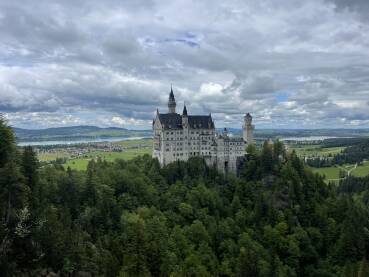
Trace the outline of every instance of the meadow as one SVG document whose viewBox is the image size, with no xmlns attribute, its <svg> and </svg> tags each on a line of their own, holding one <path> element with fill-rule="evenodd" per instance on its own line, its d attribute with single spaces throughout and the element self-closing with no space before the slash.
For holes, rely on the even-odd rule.
<svg viewBox="0 0 369 277">
<path fill-rule="evenodd" d="M 43 153 L 38 154 L 39 160 L 43 162 L 49 162 L 54 161 L 59 158 L 65 158 L 66 162 L 62 165 L 66 168 L 70 167 L 71 169 L 82 170 L 86 170 L 88 162 L 92 159 L 100 158 L 107 161 L 113 161 L 117 159 L 129 160 L 141 155 L 147 154 L 151 154 L 152 148 L 152 139 L 137 139 L 135 140 L 129 140 L 125 141 L 115 142 L 113 143 L 124 147 L 124 151 L 120 152 L 94 151 L 81 155 L 80 157 L 74 158 L 64 149 L 61 149 L 55 152 Z"/>
<path fill-rule="evenodd" d="M 291 149 L 295 150 L 297 155 L 300 157 L 306 157 L 304 156 L 315 157 L 322 157 L 332 156 L 341 152 L 346 148 L 344 147 L 334 147 L 326 148 L 322 147 L 319 145 L 313 144 L 315 145 L 291 145 Z"/>
<path fill-rule="evenodd" d="M 80 158 L 73 159 L 69 159 L 64 165 L 65 168 L 70 167 L 71 169 L 82 170 L 86 170 L 88 162 L 92 159 L 96 159 L 100 158 L 109 162 L 111 162 L 117 159 L 129 160 L 141 155 L 147 154 L 151 154 L 152 151 L 151 148 L 138 148 L 136 149 L 131 149 L 121 152 L 105 152 L 101 151 L 93 152 L 87 154 Z"/>
<path fill-rule="evenodd" d="M 350 175 L 357 177 L 364 177 L 368 175 L 369 175 L 369 161 L 365 161 L 362 165 L 358 165 L 355 169 L 355 166 L 350 164 L 351 165 L 336 166 L 319 168 L 315 168 L 309 167 L 314 171 L 312 172 L 318 173 L 325 176 L 327 181 L 336 181 L 340 179 L 339 174 L 340 170 L 342 170 L 346 172 L 350 171 Z"/>
<path fill-rule="evenodd" d="M 69 158 L 70 156 L 67 152 L 63 151 L 56 151 L 58 152 L 48 153 L 42 153 L 38 154 L 38 158 L 40 161 L 51 162 L 49 161 L 54 161 L 58 158 Z"/>
<path fill-rule="evenodd" d="M 355 169 L 355 165 L 351 164 L 346 164 L 341 166 L 337 165 L 330 167 L 326 167 L 318 168 L 310 167 L 312 171 L 321 175 L 324 175 L 326 181 L 337 181 L 341 178 L 339 175 L 340 171 L 349 172 L 354 176 L 359 177 L 364 177 L 369 175 L 369 161 L 365 161 L 362 165 L 358 165 Z M 291 150 L 295 150 L 298 156 L 302 158 L 307 157 L 326 157 L 333 156 L 343 151 L 346 147 L 334 147 L 326 148 L 322 147 L 318 144 L 310 145 L 304 145 L 294 144 L 289 146 Z"/>
</svg>

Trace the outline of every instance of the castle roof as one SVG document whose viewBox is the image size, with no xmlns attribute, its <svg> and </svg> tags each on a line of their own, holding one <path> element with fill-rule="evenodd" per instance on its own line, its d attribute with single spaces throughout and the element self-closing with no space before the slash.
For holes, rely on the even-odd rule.
<svg viewBox="0 0 369 277">
<path fill-rule="evenodd" d="M 211 117 L 211 115 L 189 115 L 188 118 L 189 127 L 192 129 L 213 129 L 214 127 L 214 123 Z M 166 114 L 159 114 L 159 119 L 165 130 L 166 129 L 182 129 L 182 117 L 180 114 L 176 113 L 168 113 Z"/>
<path fill-rule="evenodd" d="M 160 122 L 164 128 L 165 129 L 182 129 L 182 118 L 180 114 L 174 113 L 168 113 L 164 114 L 159 114 L 159 118 Z"/>
<path fill-rule="evenodd" d="M 195 115 L 191 116 L 188 116 L 188 121 L 190 128 L 197 128 L 206 129 L 210 129 L 214 128 L 214 124 L 210 115 Z"/>
</svg>

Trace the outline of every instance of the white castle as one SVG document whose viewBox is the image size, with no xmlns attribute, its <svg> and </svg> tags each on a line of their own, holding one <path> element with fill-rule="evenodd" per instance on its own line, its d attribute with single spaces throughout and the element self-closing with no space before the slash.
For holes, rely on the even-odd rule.
<svg viewBox="0 0 369 277">
<path fill-rule="evenodd" d="M 218 170 L 224 173 L 231 172 L 237 173 L 240 164 L 243 161 L 246 154 L 246 144 L 253 144 L 253 135 L 254 125 L 252 125 L 252 116 L 248 113 L 244 116 L 243 133 L 243 138 L 239 137 L 231 137 L 228 133 L 226 127 L 221 134 L 216 133 L 215 126 L 211 114 L 207 115 L 188 115 L 186 105 L 184 105 L 182 116 L 176 112 L 176 103 L 172 88 L 169 95 L 168 108 L 168 113 L 161 113 L 157 110 L 155 119 L 153 121 L 153 158 L 157 158 L 162 166 L 177 161 L 186 161 L 191 157 L 203 157 L 209 166 L 216 166 Z"/>
</svg>

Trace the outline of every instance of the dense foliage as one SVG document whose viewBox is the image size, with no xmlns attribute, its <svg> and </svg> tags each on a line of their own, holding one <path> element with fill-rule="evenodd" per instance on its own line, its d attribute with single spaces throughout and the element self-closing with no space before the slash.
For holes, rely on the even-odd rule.
<svg viewBox="0 0 369 277">
<path fill-rule="evenodd" d="M 343 137 L 339 138 L 332 138 L 326 139 L 322 142 L 321 146 L 327 148 L 334 147 L 344 147 L 356 145 L 364 143 L 368 140 L 368 137 Z"/>
<path fill-rule="evenodd" d="M 352 164 L 361 163 L 364 161 L 369 159 L 369 138 L 352 138 L 352 142 L 350 143 L 349 139 L 342 139 L 337 139 L 325 140 L 322 146 L 329 147 L 344 146 L 348 146 L 339 153 L 334 155 L 330 154 L 326 156 L 310 157 L 305 157 L 305 163 L 310 166 L 318 168 L 325 167 L 330 167 L 335 165 Z"/>
<path fill-rule="evenodd" d="M 359 163 L 365 160 L 369 159 L 369 139 L 367 139 L 356 145 L 349 146 L 342 151 L 342 153 L 338 154 L 333 157 L 333 161 L 335 164 L 339 164 L 350 163 L 350 164 Z"/>
<path fill-rule="evenodd" d="M 90 162 L 86 172 L 78 172 L 56 165 L 40 167 L 32 148 L 26 148 L 20 153 L 15 149 L 13 131 L 0 119 L 0 271 L 3 276 L 16 276 L 26 272 L 38 276 L 47 269 L 65 276 L 202 276 L 368 276 L 369 214 L 367 192 L 360 190 L 359 194 L 325 184 L 321 177 L 307 170 L 294 153 L 286 154 L 281 143 L 265 143 L 261 150 L 249 147 L 250 158 L 242 170 L 239 178 L 232 175 L 223 176 L 214 169 L 206 166 L 203 160 L 194 158 L 187 162 L 178 162 L 161 169 L 156 161 L 147 156 L 140 157 L 128 162 L 119 160 L 113 163 L 100 160 Z"/>
</svg>

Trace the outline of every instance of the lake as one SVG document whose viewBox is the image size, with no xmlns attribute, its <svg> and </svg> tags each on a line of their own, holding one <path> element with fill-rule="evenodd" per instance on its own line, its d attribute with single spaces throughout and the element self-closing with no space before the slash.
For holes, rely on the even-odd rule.
<svg viewBox="0 0 369 277">
<path fill-rule="evenodd" d="M 80 144 L 84 143 L 105 142 L 115 142 L 131 140 L 136 140 L 141 139 L 152 138 L 150 137 L 116 137 L 112 138 L 96 138 L 77 140 L 58 140 L 42 141 L 20 142 L 16 144 L 19 146 L 27 146 L 56 145 L 63 145 Z"/>
</svg>

